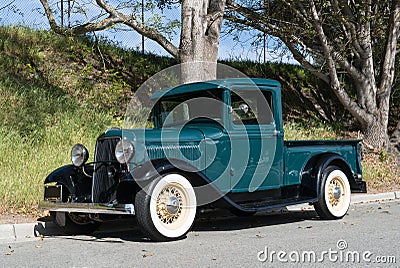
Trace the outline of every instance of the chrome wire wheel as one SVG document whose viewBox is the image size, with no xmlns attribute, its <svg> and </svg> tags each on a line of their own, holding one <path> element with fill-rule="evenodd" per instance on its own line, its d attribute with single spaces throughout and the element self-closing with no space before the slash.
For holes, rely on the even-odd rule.
<svg viewBox="0 0 400 268">
<path fill-rule="evenodd" d="M 187 193 L 180 184 L 171 184 L 162 189 L 157 199 L 156 204 L 156 210 L 160 221 L 168 228 L 173 228 L 173 224 L 179 225 L 179 222 L 182 222 L 184 220 L 184 216 L 187 216 L 186 210 L 184 208 L 188 206 L 188 202 L 189 204 Z"/>
<path fill-rule="evenodd" d="M 345 199 L 346 193 L 347 195 L 345 185 L 342 178 L 337 176 L 331 179 L 329 186 L 328 184 L 328 189 L 327 193 L 328 195 L 329 205 L 333 208 L 331 209 L 339 210 L 343 209 L 343 208 L 346 204 Z"/>
</svg>

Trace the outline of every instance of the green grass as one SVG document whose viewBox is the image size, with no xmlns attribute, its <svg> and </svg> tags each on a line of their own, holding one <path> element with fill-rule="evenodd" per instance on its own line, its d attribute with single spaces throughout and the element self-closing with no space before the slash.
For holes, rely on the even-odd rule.
<svg viewBox="0 0 400 268">
<path fill-rule="evenodd" d="M 291 119 L 284 123 L 284 131 L 286 140 L 331 140 L 340 138 L 342 135 L 343 127 L 337 124 L 326 122 L 312 118 L 306 119 Z"/>
<path fill-rule="evenodd" d="M 78 142 L 87 145 L 89 151 L 93 152 L 96 137 L 103 131 L 112 124 L 112 116 L 85 106 L 72 99 L 67 95 L 63 95 L 51 88 L 45 88 L 27 83 L 23 84 L 0 74 L 0 92 L 1 100 L 0 121 L 3 122 L 0 128 L 0 210 L 11 212 L 29 213 L 37 207 L 37 202 L 41 199 L 43 192 L 43 182 L 46 176 L 57 167 L 70 163 L 69 154 L 71 147 Z"/>
<path fill-rule="evenodd" d="M 136 50 L 125 50 L 106 40 L 99 40 L 95 42 L 88 37 L 70 37 L 60 36 L 48 31 L 38 31 L 23 27 L 0 27 L 0 70 L 6 70 L 8 75 L 24 82 L 34 80 L 38 84 L 46 88 L 50 86 L 70 96 L 80 103 L 120 116 L 124 112 L 130 96 L 141 84 L 154 74 L 175 63 L 171 58 L 148 54 L 144 55 Z"/>
</svg>

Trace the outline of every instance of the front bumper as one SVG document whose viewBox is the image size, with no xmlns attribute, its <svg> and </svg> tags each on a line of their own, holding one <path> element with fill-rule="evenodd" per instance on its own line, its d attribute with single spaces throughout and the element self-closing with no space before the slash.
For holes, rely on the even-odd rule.
<svg viewBox="0 0 400 268">
<path fill-rule="evenodd" d="M 124 215 L 135 215 L 134 204 L 111 204 L 89 203 L 61 203 L 63 202 L 46 201 L 44 200 L 39 202 L 39 208 L 43 210 L 48 210 L 54 212 L 82 213 L 93 214 L 103 214 Z"/>
<path fill-rule="evenodd" d="M 43 210 L 48 210 L 52 212 L 84 213 L 87 214 L 102 214 L 125 215 L 135 215 L 135 210 L 133 204 L 126 204 L 114 202 L 109 203 L 69 202 L 63 202 L 63 185 L 44 185 L 44 200 L 39 202 L 39 208 Z"/>
</svg>

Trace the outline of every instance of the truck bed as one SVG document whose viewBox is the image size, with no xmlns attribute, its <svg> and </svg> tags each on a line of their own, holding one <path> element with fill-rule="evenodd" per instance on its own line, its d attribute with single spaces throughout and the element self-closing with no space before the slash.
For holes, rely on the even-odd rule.
<svg viewBox="0 0 400 268">
<path fill-rule="evenodd" d="M 341 155 L 348 163 L 355 174 L 354 175 L 362 173 L 361 167 L 360 150 L 360 144 L 361 140 L 286 140 L 284 143 L 285 172 L 284 185 L 290 185 L 299 184 L 301 181 L 301 174 L 299 174 L 299 170 L 303 170 L 306 164 L 318 160 L 322 155 L 331 154 Z"/>
</svg>

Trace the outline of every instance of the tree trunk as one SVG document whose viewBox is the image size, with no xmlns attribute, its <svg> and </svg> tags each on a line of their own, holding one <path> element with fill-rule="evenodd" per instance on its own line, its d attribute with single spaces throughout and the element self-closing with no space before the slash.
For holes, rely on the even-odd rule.
<svg viewBox="0 0 400 268">
<path fill-rule="evenodd" d="M 215 79 L 216 78 L 218 49 L 219 40 L 225 4 L 224 0 L 188 0 L 182 2 L 182 21 L 181 40 L 179 48 L 179 60 L 181 64 L 181 82 L 185 83 Z"/>
<path fill-rule="evenodd" d="M 381 122 L 381 119 L 377 118 L 374 117 L 374 120 L 370 121 L 366 126 L 362 127 L 362 131 L 365 137 L 363 143 L 369 148 L 367 149 L 373 150 L 377 148 L 388 148 L 388 145 L 389 141 L 387 133 L 387 126 L 388 125 L 383 122 Z"/>
</svg>

